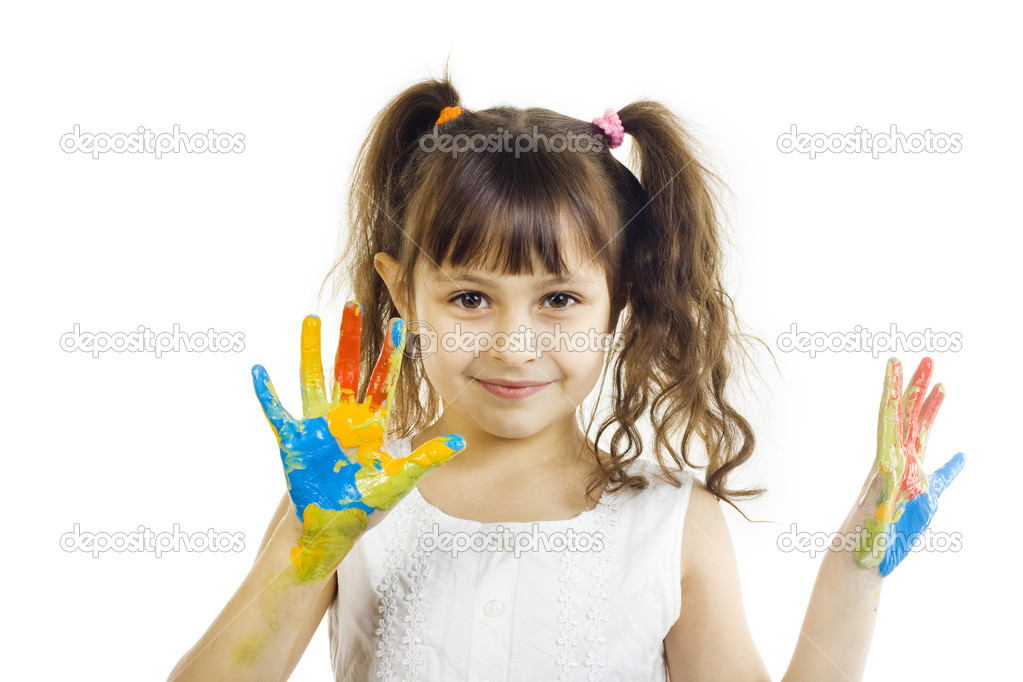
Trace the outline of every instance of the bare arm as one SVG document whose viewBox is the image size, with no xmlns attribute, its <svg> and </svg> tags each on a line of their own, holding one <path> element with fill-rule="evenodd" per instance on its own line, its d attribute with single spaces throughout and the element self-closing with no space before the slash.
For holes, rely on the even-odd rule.
<svg viewBox="0 0 1023 682">
<path fill-rule="evenodd" d="M 296 419 L 282 406 L 264 367 L 255 365 L 252 372 L 254 389 L 279 445 L 290 497 L 279 504 L 253 568 L 205 634 L 175 666 L 170 680 L 287 679 L 335 595 L 336 569 L 361 534 L 395 505 L 429 469 L 444 463 L 466 446 L 457 433 L 431 439 L 407 456 L 395 458 L 384 451 L 389 409 L 400 367 L 405 338 L 403 321 L 392 318 L 363 403 L 355 399 L 358 380 L 362 308 L 353 300 L 345 305 L 332 402 L 327 401 L 321 362 L 319 317 L 307 316 L 303 322 L 301 375 L 304 419 Z"/>
<path fill-rule="evenodd" d="M 878 421 L 878 453 L 870 474 L 865 482 L 857 504 L 844 521 L 838 533 L 847 540 L 829 548 L 820 567 L 793 657 L 782 681 L 787 682 L 854 682 L 862 678 L 873 634 L 883 578 L 907 555 L 911 538 L 925 531 L 935 513 L 938 497 L 963 468 L 965 457 L 960 452 L 929 476 L 924 476 L 920 467 L 928 434 L 945 392 L 939 383 L 924 401 L 933 365 L 929 358 L 923 358 L 904 394 L 899 360 L 889 358 Z M 750 638 L 742 610 L 733 553 L 724 521 L 709 492 L 702 486 L 694 486 L 686 523 L 683 544 L 683 614 L 665 640 L 671 679 L 768 679 Z"/>
<path fill-rule="evenodd" d="M 743 607 L 737 566 L 728 528 L 715 496 L 699 481 L 694 481 L 683 533 L 682 554 L 682 607 L 680 617 L 664 640 L 670 678 L 675 682 L 688 680 L 737 682 L 771 680 L 750 634 Z"/>
<path fill-rule="evenodd" d="M 884 580 L 876 569 L 863 569 L 856 565 L 851 543 L 842 543 L 842 549 L 830 549 L 826 552 L 817 576 L 795 651 L 783 680 L 787 682 L 796 682 L 804 680 L 849 682 L 862 679 L 875 625 L 880 591 Z M 873 505 L 881 490 L 881 478 L 871 476 L 865 484 L 859 505 L 850 512 L 839 531 L 839 538 L 857 538 L 864 519 L 873 515 Z"/>
<path fill-rule="evenodd" d="M 769 675 L 751 637 L 743 608 L 735 555 L 725 520 L 714 496 L 700 482 L 694 482 L 683 538 L 682 610 L 680 617 L 665 639 L 669 673 L 672 680 L 770 680 Z M 883 581 L 878 572 L 859 568 L 853 559 L 852 549 L 827 552 L 820 568 L 795 651 L 782 681 L 847 682 L 862 679 L 876 620 L 876 607 Z M 858 509 L 849 515 L 840 532 L 856 537 L 855 528 L 864 511 Z"/>
<path fill-rule="evenodd" d="M 282 496 L 282 498 L 274 512 L 273 516 L 267 527 L 256 554 L 256 561 L 267 546 L 280 521 L 283 519 L 284 515 L 291 506 L 291 501 L 286 491 Z"/>
<path fill-rule="evenodd" d="M 288 679 L 336 593 L 336 573 L 332 572 L 321 583 L 299 584 L 295 579 L 295 569 L 289 556 L 302 533 L 302 525 L 290 504 L 284 514 L 275 514 L 266 544 L 246 578 L 203 636 L 181 659 L 170 674 L 169 680 L 183 682 L 187 680 L 249 680 Z"/>
<path fill-rule="evenodd" d="M 308 614 L 303 620 L 282 679 L 289 679 L 313 636 L 318 628 L 324 614 L 331 604 L 337 592 L 337 581 L 332 579 L 326 581 L 320 593 L 314 601 Z M 260 544 L 257 554 L 257 560 L 267 546 L 277 526 L 286 513 L 292 508 L 288 494 L 284 493 Z"/>
<path fill-rule="evenodd" d="M 884 580 L 876 570 L 865 570 L 856 566 L 851 549 L 826 552 L 818 573 L 793 657 L 783 678 L 783 682 L 796 682 L 804 680 L 816 682 L 848 682 L 862 679 L 875 625 L 880 591 Z M 845 524 L 841 532 L 855 534 Z"/>
</svg>

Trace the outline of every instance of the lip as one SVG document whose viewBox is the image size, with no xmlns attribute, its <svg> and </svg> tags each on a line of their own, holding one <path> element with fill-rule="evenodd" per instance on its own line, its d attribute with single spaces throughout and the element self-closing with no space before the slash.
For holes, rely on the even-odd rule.
<svg viewBox="0 0 1023 682">
<path fill-rule="evenodd" d="M 523 381 L 515 382 L 503 380 L 484 380 L 474 377 L 474 381 L 478 382 L 480 386 L 492 394 L 502 398 L 511 399 L 521 399 L 529 397 L 538 393 L 550 385 L 551 382 L 540 383 L 533 381 Z"/>
</svg>

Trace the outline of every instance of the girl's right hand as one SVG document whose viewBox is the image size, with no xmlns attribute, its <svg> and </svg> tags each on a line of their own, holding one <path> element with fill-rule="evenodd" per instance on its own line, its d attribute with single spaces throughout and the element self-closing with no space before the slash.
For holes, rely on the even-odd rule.
<svg viewBox="0 0 1023 682">
<path fill-rule="evenodd" d="M 408 493 L 429 469 L 441 465 L 466 446 L 463 438 L 453 433 L 425 442 L 407 457 L 393 458 L 383 451 L 387 435 L 388 414 L 400 370 L 406 332 L 402 320 L 392 319 L 385 343 L 370 380 L 364 403 L 357 402 L 362 313 L 359 304 L 352 300 L 345 306 L 336 358 L 332 400 L 326 399 L 320 345 L 320 322 L 318 316 L 305 317 L 302 330 L 301 383 L 304 419 L 295 420 L 282 406 L 262 365 L 252 367 L 254 389 L 278 441 L 290 496 L 302 525 L 302 537 L 290 555 L 301 583 L 321 582 L 331 573 L 369 524 L 369 518 L 375 511 L 389 509 Z"/>
</svg>

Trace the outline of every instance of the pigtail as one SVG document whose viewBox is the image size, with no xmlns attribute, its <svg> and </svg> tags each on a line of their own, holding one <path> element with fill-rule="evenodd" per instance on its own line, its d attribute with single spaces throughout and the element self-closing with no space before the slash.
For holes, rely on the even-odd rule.
<svg viewBox="0 0 1023 682">
<path fill-rule="evenodd" d="M 445 69 L 444 78 L 414 84 L 392 99 L 374 119 L 369 136 L 360 148 L 354 168 L 348 196 L 349 237 L 340 258 L 327 276 L 327 280 L 334 279 L 334 297 L 349 286 L 363 309 L 363 343 L 360 361 L 360 396 L 364 396 L 374 364 L 383 346 L 387 320 L 401 314 L 374 266 L 374 254 L 384 251 L 397 259 L 408 240 L 403 233 L 407 200 L 414 187 L 413 178 L 420 138 L 432 131 L 441 111 L 446 107 L 459 105 L 459 94 L 449 80 Z M 412 362 L 407 342 L 399 384 L 395 393 L 397 404 L 392 406 L 392 430 L 401 435 L 409 435 L 421 399 L 420 388 L 425 382 L 420 364 Z"/>
<path fill-rule="evenodd" d="M 596 441 L 604 430 L 612 429 L 611 454 L 634 451 L 637 458 L 644 446 L 636 423 L 649 414 L 655 435 L 654 450 L 666 474 L 666 452 L 677 466 L 703 467 L 693 463 L 692 443 L 694 436 L 706 445 L 706 486 L 721 499 L 755 497 L 763 490 L 731 490 L 726 487 L 729 474 L 751 458 L 756 440 L 749 422 L 731 406 L 725 395 L 732 369 L 729 354 L 733 342 L 741 341 L 733 302 L 722 286 L 721 229 L 715 189 L 720 180 L 697 159 L 694 141 L 671 111 L 657 102 L 639 101 L 617 112 L 632 141 L 630 164 L 639 170 L 640 196 L 626 217 L 624 261 L 628 306 L 621 330 L 621 340 L 614 364 L 615 413 L 600 425 Z M 622 485 L 632 484 L 619 468 L 618 477 Z M 677 432 L 685 424 L 680 442 Z"/>
</svg>

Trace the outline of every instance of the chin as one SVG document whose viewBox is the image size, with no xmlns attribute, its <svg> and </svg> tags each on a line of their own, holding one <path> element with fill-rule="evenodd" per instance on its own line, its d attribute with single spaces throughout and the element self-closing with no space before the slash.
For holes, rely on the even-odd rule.
<svg viewBox="0 0 1023 682">
<path fill-rule="evenodd" d="M 488 410 L 477 410 L 471 420 L 477 428 L 495 437 L 514 440 L 529 438 L 534 436 L 542 431 L 550 425 L 548 420 L 541 421 L 529 414 L 515 415 L 504 414 Z"/>
</svg>

